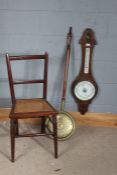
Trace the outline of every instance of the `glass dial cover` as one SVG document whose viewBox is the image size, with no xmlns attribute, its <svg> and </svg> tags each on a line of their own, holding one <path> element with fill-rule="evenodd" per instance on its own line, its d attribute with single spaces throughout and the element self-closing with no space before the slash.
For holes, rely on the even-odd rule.
<svg viewBox="0 0 117 175">
<path fill-rule="evenodd" d="M 95 91 L 95 86 L 89 81 L 80 81 L 82 82 L 78 82 L 75 87 L 74 89 L 74 93 L 76 97 L 80 100 L 84 101 L 92 99 L 94 97 L 95 93 L 96 89 Z"/>
</svg>

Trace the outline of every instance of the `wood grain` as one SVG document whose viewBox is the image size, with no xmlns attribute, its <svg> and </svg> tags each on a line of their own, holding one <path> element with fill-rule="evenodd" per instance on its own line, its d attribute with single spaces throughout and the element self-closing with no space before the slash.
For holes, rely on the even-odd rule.
<svg viewBox="0 0 117 175">
<path fill-rule="evenodd" d="M 117 114 L 113 114 L 99 113 L 88 113 L 84 115 L 82 115 L 78 112 L 69 112 L 75 119 L 77 124 L 79 125 L 83 125 L 98 126 L 113 127 L 117 127 Z M 11 109 L 9 108 L 0 108 L 0 121 L 4 121 L 9 119 L 9 114 Z M 24 120 L 24 122 L 28 123 L 32 123 L 37 124 L 39 123 L 39 119 L 28 119 Z M 22 123 L 22 120 L 20 120 L 21 121 Z"/>
</svg>

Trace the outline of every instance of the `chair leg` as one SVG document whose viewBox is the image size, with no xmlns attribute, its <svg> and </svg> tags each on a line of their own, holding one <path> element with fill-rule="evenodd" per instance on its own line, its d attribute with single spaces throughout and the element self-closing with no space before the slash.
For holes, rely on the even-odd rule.
<svg viewBox="0 0 117 175">
<path fill-rule="evenodd" d="M 15 120 L 11 119 L 10 124 L 10 128 L 11 142 L 11 161 L 14 162 L 15 154 Z"/>
<path fill-rule="evenodd" d="M 45 116 L 43 116 L 41 120 L 41 132 L 44 133 L 45 133 Z"/>
<path fill-rule="evenodd" d="M 57 130 L 57 121 L 56 116 L 53 116 L 53 133 L 54 139 L 53 137 L 54 141 L 54 151 L 55 153 L 54 154 L 55 158 L 58 158 L 58 143 Z"/>
<path fill-rule="evenodd" d="M 19 128 L 18 119 L 16 119 L 15 122 L 16 134 L 18 137 L 19 133 Z"/>
</svg>

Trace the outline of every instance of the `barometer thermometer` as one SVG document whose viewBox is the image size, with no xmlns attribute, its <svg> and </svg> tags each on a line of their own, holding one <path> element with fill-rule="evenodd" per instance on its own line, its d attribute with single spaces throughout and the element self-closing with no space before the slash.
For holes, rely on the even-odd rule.
<svg viewBox="0 0 117 175">
<path fill-rule="evenodd" d="M 82 114 L 84 114 L 88 111 L 88 107 L 91 102 L 97 94 L 98 88 L 97 84 L 93 77 L 91 68 L 92 62 L 92 55 L 95 44 L 96 46 L 96 41 L 95 39 L 93 30 L 88 28 L 84 31 L 82 36 L 79 42 L 81 44 L 82 52 L 82 60 L 80 72 L 78 76 L 76 78 L 72 85 L 72 93 L 75 99 L 78 104 L 79 112 Z"/>
</svg>

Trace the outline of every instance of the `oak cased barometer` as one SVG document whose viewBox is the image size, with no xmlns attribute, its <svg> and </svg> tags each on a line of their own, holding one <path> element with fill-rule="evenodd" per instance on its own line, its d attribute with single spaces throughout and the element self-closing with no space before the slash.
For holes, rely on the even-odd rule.
<svg viewBox="0 0 117 175">
<path fill-rule="evenodd" d="M 77 76 L 72 85 L 72 93 L 75 100 L 78 104 L 79 113 L 84 114 L 88 111 L 88 107 L 89 105 L 97 94 L 98 90 L 98 87 L 96 82 L 92 74 L 92 55 L 94 47 L 96 44 L 96 42 L 93 30 L 88 28 L 84 31 L 82 36 L 79 42 L 81 44 L 82 54 L 82 59 L 80 71 L 79 75 Z"/>
</svg>

